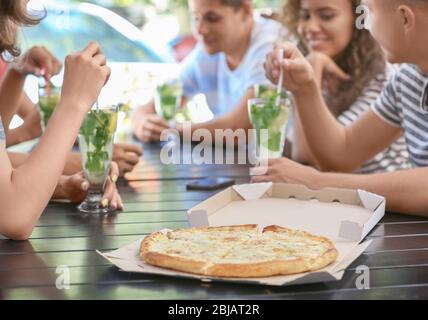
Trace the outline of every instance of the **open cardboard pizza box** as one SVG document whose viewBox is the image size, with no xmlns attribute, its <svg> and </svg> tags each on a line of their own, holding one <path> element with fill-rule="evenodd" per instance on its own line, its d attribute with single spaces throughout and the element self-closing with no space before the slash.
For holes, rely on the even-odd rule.
<svg viewBox="0 0 428 320">
<path fill-rule="evenodd" d="M 314 191 L 298 185 L 263 183 L 257 184 L 233 186 L 205 201 L 188 211 L 189 226 L 196 227 L 237 225 L 248 224 L 257 224 L 261 227 L 272 225 L 277 225 L 293 229 L 303 230 L 315 235 L 324 236 L 333 241 L 339 252 L 339 256 L 335 263 L 319 271 L 295 275 L 245 279 L 217 278 L 202 276 L 160 268 L 146 264 L 139 257 L 139 249 L 141 241 L 129 245 L 112 252 L 100 254 L 122 270 L 128 272 L 132 272 L 198 279 L 202 281 L 222 281 L 263 285 L 281 286 L 298 284 L 337 281 L 342 278 L 345 270 L 353 261 L 359 257 L 370 244 L 370 241 L 362 241 L 383 217 L 385 213 L 385 199 L 377 195 L 360 190 L 328 189 Z"/>
</svg>

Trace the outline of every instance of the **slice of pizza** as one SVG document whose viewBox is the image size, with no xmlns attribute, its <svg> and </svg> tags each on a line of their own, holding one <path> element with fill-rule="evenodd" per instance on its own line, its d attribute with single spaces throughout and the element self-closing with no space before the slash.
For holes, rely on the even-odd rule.
<svg viewBox="0 0 428 320">
<path fill-rule="evenodd" d="M 220 260 L 230 251 L 235 247 L 247 241 L 252 237 L 257 236 L 258 229 L 258 225 L 240 225 L 242 226 L 197 228 L 181 229 L 165 233 L 157 232 L 145 238 L 141 245 L 140 254 L 144 261 L 153 265 L 176 270 L 200 274 L 205 274 L 205 268 L 214 261 Z"/>
<path fill-rule="evenodd" d="M 275 226 L 271 226 L 264 229 L 262 233 L 235 247 L 230 251 L 223 258 L 216 261 L 208 267 L 205 267 L 205 272 L 210 275 L 220 277 L 235 277 L 242 278 L 265 277 L 280 275 L 289 275 L 319 270 L 331 264 L 337 259 L 338 253 L 332 242 L 326 238 L 322 237 L 318 237 L 302 231 L 298 231 Z"/>
</svg>

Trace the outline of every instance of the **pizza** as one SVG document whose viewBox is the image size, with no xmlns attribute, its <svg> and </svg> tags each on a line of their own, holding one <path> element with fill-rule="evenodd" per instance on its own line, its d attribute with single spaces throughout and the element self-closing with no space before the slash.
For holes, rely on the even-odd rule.
<svg viewBox="0 0 428 320">
<path fill-rule="evenodd" d="M 142 242 L 140 248 L 140 257 L 148 264 L 164 268 L 195 274 L 214 277 L 247 278 L 265 277 L 296 274 L 319 270 L 335 262 L 339 253 L 333 243 L 327 238 L 313 235 L 303 231 L 294 230 L 276 226 L 269 226 L 260 231 L 257 225 L 242 225 L 238 226 L 197 228 L 182 229 L 174 231 L 156 232 L 146 237 Z"/>
</svg>

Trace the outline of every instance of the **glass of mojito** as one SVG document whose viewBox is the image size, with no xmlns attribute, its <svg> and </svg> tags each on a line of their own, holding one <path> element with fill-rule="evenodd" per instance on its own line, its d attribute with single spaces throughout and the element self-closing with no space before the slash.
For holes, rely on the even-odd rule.
<svg viewBox="0 0 428 320">
<path fill-rule="evenodd" d="M 264 99 L 268 99 L 268 98 L 273 96 L 277 97 L 277 87 L 273 86 L 274 85 L 262 84 L 257 84 L 259 85 L 254 85 L 255 98 Z M 286 99 L 288 98 L 288 94 L 284 89 L 281 93 L 281 99 Z"/>
<path fill-rule="evenodd" d="M 286 128 L 291 108 L 291 100 L 282 95 L 279 99 L 277 94 L 273 94 L 265 98 L 258 98 L 249 100 L 248 106 L 250 119 L 253 129 L 253 136 L 252 136 L 255 154 L 256 159 L 259 161 L 269 159 L 280 158 L 283 154 L 286 135 Z"/>
<path fill-rule="evenodd" d="M 44 81 L 43 84 L 39 84 L 39 101 L 38 108 L 40 113 L 41 121 L 41 127 L 44 132 L 52 115 L 56 107 L 60 100 L 61 94 L 61 87 L 53 85 L 50 81 Z"/>
<path fill-rule="evenodd" d="M 86 199 L 80 204 L 78 208 L 81 212 L 94 214 L 101 213 L 107 213 L 111 212 L 111 208 L 104 208 L 101 203 L 104 191 L 104 186 L 109 173 L 110 165 L 112 160 L 114 137 L 117 128 L 118 110 L 118 106 L 106 106 L 93 109 L 88 113 L 81 127 L 79 134 L 79 145 L 81 154 L 82 164 L 85 176 L 90 184 Z"/>
<path fill-rule="evenodd" d="M 173 126 L 178 111 L 181 105 L 182 97 L 182 88 L 181 83 L 177 80 L 173 80 L 175 81 L 170 81 L 158 86 L 156 90 L 155 97 L 155 107 L 156 113 L 172 126 Z"/>
</svg>

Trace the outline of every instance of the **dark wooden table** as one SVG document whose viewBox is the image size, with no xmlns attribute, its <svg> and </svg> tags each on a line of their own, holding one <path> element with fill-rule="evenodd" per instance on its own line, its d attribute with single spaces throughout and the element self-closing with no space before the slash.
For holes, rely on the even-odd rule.
<svg viewBox="0 0 428 320">
<path fill-rule="evenodd" d="M 213 192 L 186 192 L 186 182 L 209 176 L 219 176 L 234 177 L 238 183 L 249 182 L 249 167 L 244 165 L 204 166 L 189 165 L 163 166 L 159 163 L 159 146 L 147 146 L 144 159 L 135 171 L 128 176 L 129 182 L 123 181 L 119 182 L 121 192 L 126 208 L 124 212 L 108 217 L 84 216 L 77 211 L 74 205 L 62 204 L 50 204 L 38 223 L 30 240 L 26 242 L 13 242 L 0 237 L 0 299 L 407 299 L 428 298 L 428 219 L 389 213 L 368 237 L 374 241 L 368 249 L 347 271 L 342 281 L 289 287 L 275 287 L 214 283 L 207 284 L 196 281 L 126 273 L 122 272 L 98 255 L 94 250 L 109 251 L 140 239 L 149 233 L 165 228 L 187 227 L 186 210 L 213 195 Z M 359 275 L 356 271 L 361 264 L 370 267 L 370 290 L 359 290 L 355 287 Z M 63 265 L 69 269 L 70 289 L 59 290 L 56 285 L 65 275 Z"/>
</svg>

